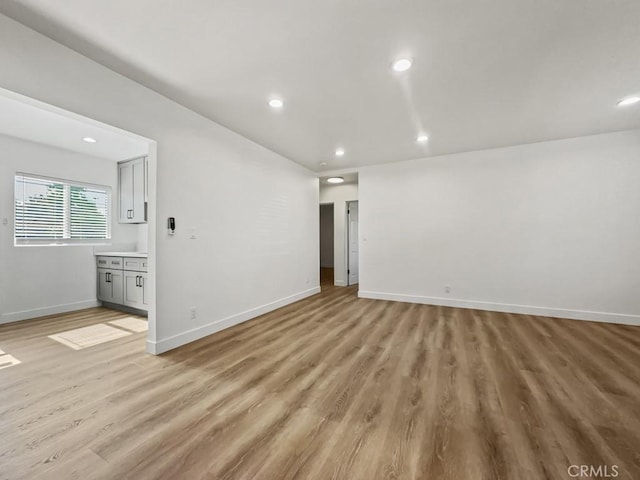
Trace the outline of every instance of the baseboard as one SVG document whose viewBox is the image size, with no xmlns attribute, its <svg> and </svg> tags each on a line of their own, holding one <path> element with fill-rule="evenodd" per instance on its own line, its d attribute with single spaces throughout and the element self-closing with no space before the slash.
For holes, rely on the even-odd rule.
<svg viewBox="0 0 640 480">
<path fill-rule="evenodd" d="M 334 283 L 335 286 L 346 286 L 346 282 L 343 280 L 335 280 Z"/>
<path fill-rule="evenodd" d="M 362 298 L 394 301 L 452 307 L 510 313 L 542 316 L 611 323 L 640 326 L 640 315 L 636 315 L 566 309 L 512 304 L 508 304 L 445 298 L 367 291 L 360 290 L 357 295 Z"/>
<path fill-rule="evenodd" d="M 233 326 L 241 323 L 316 294 L 320 292 L 320 287 L 318 286 L 246 311 L 187 331 L 156 342 L 147 340 L 147 352 L 154 354 L 160 354 Z"/>
<path fill-rule="evenodd" d="M 51 315 L 70 312 L 73 311 L 101 306 L 97 300 L 84 300 L 86 301 L 75 302 L 21 311 L 5 313 L 0 316 L 0 324 L 8 323 Z"/>
<path fill-rule="evenodd" d="M 135 308 L 120 304 L 116 304 L 102 301 L 101 304 L 104 307 L 111 309 L 116 310 L 135 315 L 141 316 L 148 317 L 148 311 Z"/>
</svg>

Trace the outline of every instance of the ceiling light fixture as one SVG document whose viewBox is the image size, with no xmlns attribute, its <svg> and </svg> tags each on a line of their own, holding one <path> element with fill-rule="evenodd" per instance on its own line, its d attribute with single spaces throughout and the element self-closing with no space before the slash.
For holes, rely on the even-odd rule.
<svg viewBox="0 0 640 480">
<path fill-rule="evenodd" d="M 425 134 L 420 134 L 416 139 L 417 142 L 420 143 L 426 143 L 429 139 L 429 137 Z"/>
<path fill-rule="evenodd" d="M 634 104 L 640 102 L 640 96 L 631 96 L 622 99 L 617 102 L 617 106 L 626 106 Z"/>
<path fill-rule="evenodd" d="M 337 157 L 341 157 L 345 155 L 345 150 L 341 148 L 337 148 L 339 149 L 336 149 L 335 154 Z"/>
<path fill-rule="evenodd" d="M 85 142 L 90 143 L 97 143 L 97 140 L 91 137 L 84 137 L 81 139 Z"/>
<path fill-rule="evenodd" d="M 284 103 L 282 99 L 277 98 L 273 98 L 269 100 L 269 106 L 275 109 L 279 109 L 283 107 L 284 105 Z"/>
<path fill-rule="evenodd" d="M 392 64 L 392 69 L 396 72 L 403 72 L 409 70 L 412 66 L 413 62 L 411 59 L 407 58 L 400 58 L 402 59 L 395 60 Z"/>
<path fill-rule="evenodd" d="M 337 184 L 345 182 L 343 177 L 331 177 L 327 179 L 327 180 L 328 183 Z"/>
<path fill-rule="evenodd" d="M 318 164 L 322 167 L 326 166 L 328 164 L 325 162 L 320 162 L 320 164 Z"/>
</svg>

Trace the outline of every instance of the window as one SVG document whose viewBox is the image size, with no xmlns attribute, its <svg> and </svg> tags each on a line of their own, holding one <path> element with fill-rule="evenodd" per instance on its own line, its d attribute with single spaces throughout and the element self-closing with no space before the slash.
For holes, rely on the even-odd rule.
<svg viewBox="0 0 640 480">
<path fill-rule="evenodd" d="M 15 180 L 15 245 L 44 244 L 102 243 L 111 238 L 111 187 L 84 184 L 63 180 L 16 173 Z"/>
</svg>

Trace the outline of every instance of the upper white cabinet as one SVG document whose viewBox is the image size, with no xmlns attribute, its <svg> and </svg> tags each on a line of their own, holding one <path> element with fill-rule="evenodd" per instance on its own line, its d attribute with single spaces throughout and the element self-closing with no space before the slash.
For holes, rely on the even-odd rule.
<svg viewBox="0 0 640 480">
<path fill-rule="evenodd" d="M 123 161 L 118 163 L 118 176 L 119 218 L 119 223 L 146 223 L 147 219 L 147 161 L 146 157 Z"/>
</svg>

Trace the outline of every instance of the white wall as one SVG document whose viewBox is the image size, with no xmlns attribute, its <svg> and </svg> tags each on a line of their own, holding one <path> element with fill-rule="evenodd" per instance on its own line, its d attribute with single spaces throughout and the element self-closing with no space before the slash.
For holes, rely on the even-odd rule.
<svg viewBox="0 0 640 480">
<path fill-rule="evenodd" d="M 96 294 L 96 270 L 92 246 L 14 246 L 14 176 L 18 172 L 54 177 L 108 186 L 112 188 L 114 206 L 117 205 L 117 168 L 115 162 L 96 158 L 7 136 L 0 135 L 0 218 L 7 219 L 7 225 L 0 224 L 0 259 L 2 266 L 0 277 L 0 323 L 8 322 L 97 305 Z M 134 247 L 138 236 L 138 226 L 117 224 L 116 208 L 112 208 L 112 243 Z"/>
<path fill-rule="evenodd" d="M 324 268 L 334 268 L 334 224 L 333 205 L 320 205 L 320 266 Z"/>
<path fill-rule="evenodd" d="M 350 184 L 328 185 L 324 184 L 320 186 L 320 203 L 334 203 L 334 284 L 337 286 L 346 286 L 348 283 L 347 273 L 346 222 L 346 205 L 348 201 L 353 201 L 358 200 L 358 184 Z"/>
<path fill-rule="evenodd" d="M 360 201 L 360 296 L 546 315 L 640 324 L 640 130 L 437 157 L 361 169 L 359 173 Z M 445 285 L 452 287 L 449 295 L 445 291 Z"/>
<path fill-rule="evenodd" d="M 153 182 L 156 172 L 151 164 L 151 197 L 157 192 L 156 215 L 150 222 L 157 238 L 149 237 L 150 262 L 155 262 L 157 304 L 155 329 L 150 329 L 148 347 L 150 351 L 161 352 L 319 291 L 318 181 L 313 173 L 286 159 L 128 79 L 64 47 L 4 16 L 0 16 L 0 86 L 157 141 L 157 185 Z M 167 235 L 166 218 L 176 216 L 177 232 L 173 238 Z M 189 307 L 197 307 L 197 319 L 190 320 Z M 196 239 L 190 240 L 193 228 Z"/>
</svg>

